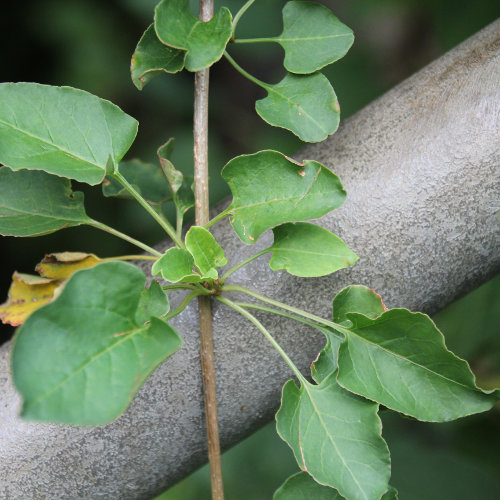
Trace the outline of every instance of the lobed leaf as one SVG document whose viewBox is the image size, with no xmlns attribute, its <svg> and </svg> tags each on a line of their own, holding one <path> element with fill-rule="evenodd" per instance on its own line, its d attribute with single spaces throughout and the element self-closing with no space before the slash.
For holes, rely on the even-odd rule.
<svg viewBox="0 0 500 500">
<path fill-rule="evenodd" d="M 270 249 L 273 254 L 268 266 L 273 270 L 285 270 L 294 276 L 309 277 L 325 276 L 355 263 L 358 259 L 357 255 L 349 249 L 341 239 L 326 229 L 309 223 L 299 222 L 295 223 L 287 223 L 273 228 L 274 242 Z"/>
<path fill-rule="evenodd" d="M 305 472 L 300 472 L 288 478 L 273 495 L 273 500 L 345 500 L 335 489 L 318 484 L 310 475 Z"/>
<path fill-rule="evenodd" d="M 321 217 L 342 204 L 345 198 L 345 192 L 338 177 L 318 162 L 307 160 L 300 165 L 278 152 L 268 150 L 249 155 L 242 155 L 231 160 L 222 171 L 222 176 L 229 186 L 233 195 L 230 220 L 233 228 L 244 243 L 253 244 L 263 232 L 286 222 L 307 220 Z"/>
<path fill-rule="evenodd" d="M 188 0 L 162 0 L 155 9 L 155 30 L 160 41 L 171 47 L 187 51 L 185 66 L 189 71 L 195 72 L 210 66 L 221 58 L 226 46 L 232 35 L 232 17 L 230 12 L 226 7 L 222 7 L 209 22 L 203 22 L 194 15 L 190 9 Z"/>
<path fill-rule="evenodd" d="M 184 249 L 174 247 L 167 250 L 163 256 L 158 260 L 155 263 L 152 268 L 152 273 L 155 275 L 160 275 L 166 280 L 173 283 L 180 282 L 199 282 L 202 277 L 193 271 L 194 263 L 194 259 L 190 252 Z"/>
<path fill-rule="evenodd" d="M 304 74 L 312 73 L 336 61 L 344 56 L 352 45 L 354 40 L 354 36 L 352 30 L 338 20 L 329 9 L 322 5 L 314 2 L 296 1 L 291 1 L 286 3 L 283 10 L 283 24 L 284 28 L 282 34 L 274 39 L 285 49 L 284 67 L 290 72 Z"/>
<path fill-rule="evenodd" d="M 185 239 L 186 248 L 190 252 L 194 259 L 194 263 L 203 275 L 216 279 L 218 275 L 215 268 L 223 266 L 228 263 L 223 250 L 210 232 L 202 227 L 196 226 L 192 226 L 187 233 Z"/>
<path fill-rule="evenodd" d="M 467 363 L 446 349 L 443 336 L 429 317 L 421 313 L 413 313 L 405 309 L 391 309 L 373 319 L 358 313 L 346 313 L 351 326 L 342 330 L 346 337 L 339 350 L 339 367 L 338 380 L 341 385 L 350 391 L 382 404 L 390 408 L 423 421 L 446 421 L 490 409 L 498 399 L 498 393 L 488 393 L 478 388 Z"/>
<path fill-rule="evenodd" d="M 53 300 L 55 292 L 61 285 L 61 281 L 53 279 L 14 272 L 7 300 L 4 304 L 0 305 L 0 320 L 5 324 L 9 324 L 13 326 L 18 326 L 23 323 L 29 316 L 34 311 Z"/>
<path fill-rule="evenodd" d="M 110 102 L 99 98 L 84 91 L 68 87 L 56 87 L 32 83 L 1 83 L 0 88 L 0 162 L 14 170 L 25 169 L 43 170 L 49 173 L 94 185 L 100 183 L 110 169 L 120 161 L 134 140 L 137 132 L 137 121 Z"/>
<path fill-rule="evenodd" d="M 334 372 L 318 385 L 313 385 L 304 380 L 299 390 L 292 379 L 284 385 L 281 407 L 276 416 L 278 434 L 291 446 L 300 467 L 318 482 L 336 489 L 341 495 L 352 500 L 378 500 L 388 488 L 388 482 L 390 475 L 390 460 L 388 448 L 381 435 L 381 423 L 377 413 L 378 405 L 358 397 L 342 389 L 336 381 Z"/>
<path fill-rule="evenodd" d="M 275 85 L 264 84 L 268 93 L 267 97 L 256 102 L 256 111 L 265 121 L 271 125 L 287 129 L 292 132 L 305 142 L 320 142 L 337 130 L 340 119 L 340 107 L 335 93 L 328 79 L 320 73 L 315 73 L 311 75 L 296 75 L 289 72 L 282 81 Z"/>
<path fill-rule="evenodd" d="M 100 425 L 115 419 L 128 405 L 143 382 L 157 366 L 181 346 L 181 338 L 167 323 L 153 316 L 147 325 L 138 324 L 135 317 L 145 281 L 145 275 L 137 267 L 121 262 L 109 262 L 75 273 L 56 300 L 33 313 L 19 330 L 15 338 L 12 356 L 13 380 L 23 399 L 22 415 L 25 419 L 80 425 Z"/>
<path fill-rule="evenodd" d="M 0 167 L 0 234 L 7 236 L 36 236 L 48 234 L 67 227 L 73 227 L 93 221 L 86 215 L 83 202 L 83 192 L 71 192 L 71 184 L 69 180 L 53 176 L 44 172 L 24 170 L 15 172 L 5 167 Z"/>
<path fill-rule="evenodd" d="M 137 160 L 124 161 L 119 164 L 119 171 L 126 179 L 129 183 L 133 185 L 140 194 L 149 202 L 153 204 L 159 205 L 172 198 L 172 193 L 164 174 L 160 166 L 149 163 L 145 163 L 136 159 Z M 117 197 L 129 199 L 133 199 L 132 195 L 115 179 L 111 176 L 107 176 L 102 185 L 102 191 L 104 196 L 109 197 Z"/>
<path fill-rule="evenodd" d="M 89 254 L 81 252 L 59 252 L 45 255 L 42 261 L 37 265 L 35 269 L 41 277 L 56 279 L 67 279 L 78 270 L 92 267 L 103 261 L 100 258 L 93 254 Z"/>
<path fill-rule="evenodd" d="M 162 43 L 157 37 L 153 23 L 146 30 L 139 41 L 131 60 L 131 75 L 134 85 L 141 91 L 150 80 L 162 73 L 175 73 L 181 71 L 184 66 L 185 51 L 172 48 Z"/>
</svg>

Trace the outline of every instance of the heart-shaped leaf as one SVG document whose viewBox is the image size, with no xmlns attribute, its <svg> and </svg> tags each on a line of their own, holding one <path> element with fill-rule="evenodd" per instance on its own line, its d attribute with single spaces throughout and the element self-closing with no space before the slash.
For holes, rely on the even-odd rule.
<svg viewBox="0 0 500 500">
<path fill-rule="evenodd" d="M 14 170 L 23 169 L 43 170 L 49 173 L 94 185 L 102 182 L 110 166 L 117 165 L 132 144 L 137 132 L 137 121 L 110 102 L 99 98 L 84 91 L 68 87 L 56 87 L 31 83 L 1 83 L 0 88 L 0 162 Z"/>
<path fill-rule="evenodd" d="M 12 354 L 12 364 L 14 383 L 23 397 L 22 414 L 26 419 L 80 425 L 97 425 L 109 422 L 125 410 L 141 385 L 156 367 L 181 346 L 181 338 L 167 323 L 153 316 L 147 325 L 138 324 L 135 317 L 146 277 L 138 268 L 123 262 L 109 262 L 75 273 L 56 300 L 32 314 L 17 333 Z"/>
<path fill-rule="evenodd" d="M 58 280 L 14 272 L 11 285 L 8 294 L 8 298 L 6 302 L 0 306 L 0 320 L 5 324 L 9 324 L 13 326 L 18 326 L 26 320 L 32 312 L 53 300 L 55 292 L 60 286 L 62 282 Z"/>
<path fill-rule="evenodd" d="M 39 171 L 22 170 L 15 172 L 5 167 L 0 167 L 0 234 L 7 236 L 37 236 L 51 233 L 64 228 L 86 224 L 92 221 L 85 213 L 83 201 L 83 192 L 71 192 L 71 184 L 69 180 L 58 177 Z"/>
<path fill-rule="evenodd" d="M 182 70 L 184 66 L 185 51 L 180 50 L 167 46 L 160 41 L 157 36 L 153 24 L 147 28 L 139 42 L 131 59 L 131 76 L 134 84 L 140 91 L 152 79 L 162 73 L 175 73 Z"/>
<path fill-rule="evenodd" d="M 138 324 L 143 324 L 154 316 L 162 316 L 168 313 L 169 309 L 169 301 L 167 296 L 158 282 L 153 279 L 149 288 L 143 289 L 135 317 Z"/>
<path fill-rule="evenodd" d="M 152 266 L 152 274 L 161 276 L 166 280 L 173 283 L 180 282 L 199 282 L 202 277 L 193 271 L 194 263 L 194 259 L 190 252 L 184 249 L 174 247 L 167 250 L 163 256 Z"/>
<path fill-rule="evenodd" d="M 231 189 L 233 196 L 230 221 L 235 231 L 243 242 L 253 244 L 264 231 L 286 222 L 307 220 L 321 217 L 342 204 L 345 198 L 345 192 L 338 177 L 318 162 L 306 160 L 301 164 L 297 163 L 278 152 L 268 150 L 249 155 L 242 155 L 231 160 L 223 169 L 222 176 Z"/>
<path fill-rule="evenodd" d="M 358 397 L 343 389 L 337 384 L 335 371 L 318 385 L 313 385 L 304 380 L 299 390 L 292 379 L 284 385 L 281 407 L 276 416 L 278 434 L 291 446 L 300 468 L 307 472 L 319 483 L 336 489 L 342 495 L 351 500 L 378 500 L 387 489 L 390 475 L 390 461 L 388 448 L 381 435 L 381 423 L 377 413 L 378 405 Z"/>
<path fill-rule="evenodd" d="M 215 268 L 223 266 L 228 263 L 223 250 L 209 231 L 204 228 L 197 226 L 192 226 L 187 233 L 185 239 L 186 248 L 190 252 L 194 259 L 194 263 L 203 275 L 216 279 L 218 275 Z"/>
<path fill-rule="evenodd" d="M 314 277 L 327 275 L 353 264 L 358 260 L 357 255 L 349 249 L 341 239 L 324 228 L 308 223 L 296 222 L 298 223 L 287 223 L 273 228 L 274 242 L 270 249 L 274 253 L 269 263 L 271 270 L 286 270 L 292 275 L 304 277 Z"/>
<path fill-rule="evenodd" d="M 345 314 L 353 325 L 342 330 L 346 337 L 339 350 L 338 363 L 339 367 L 338 380 L 341 385 L 350 391 L 382 404 L 392 409 L 424 421 L 447 421 L 490 409 L 498 399 L 499 391 L 491 393 L 480 390 L 475 384 L 474 377 L 467 363 L 446 349 L 443 336 L 429 317 L 421 313 L 413 313 L 405 309 L 391 309 L 373 319 L 358 313 Z"/>
<path fill-rule="evenodd" d="M 265 121 L 271 125 L 284 128 L 292 132 L 305 142 L 320 142 L 337 130 L 340 118 L 340 107 L 335 93 L 328 79 L 320 73 L 309 75 L 296 75 L 289 72 L 282 81 L 275 85 L 263 84 L 268 93 L 267 97 L 256 102 L 256 111 Z"/>
<path fill-rule="evenodd" d="M 119 164 L 119 171 L 126 179 L 146 200 L 153 204 L 159 205 L 172 198 L 172 193 L 166 178 L 160 166 L 149 163 L 145 163 L 139 160 L 132 160 L 130 161 L 124 161 Z M 129 192 L 115 179 L 111 176 L 107 176 L 102 185 L 102 190 L 105 197 L 119 197 L 129 199 L 133 199 Z"/>
<path fill-rule="evenodd" d="M 282 34 L 273 40 L 281 44 L 285 51 L 284 65 L 287 70 L 293 73 L 307 74 L 312 73 L 336 61 L 344 56 L 352 45 L 354 38 L 352 30 L 338 20 L 329 9 L 322 5 L 314 2 L 296 1 L 286 2 L 283 12 L 283 24 L 284 28 Z"/>
<path fill-rule="evenodd" d="M 305 472 L 300 472 L 288 478 L 273 495 L 273 500 L 345 500 L 335 489 L 318 484 L 310 475 Z"/>
<path fill-rule="evenodd" d="M 194 15 L 191 11 L 188 0 L 162 0 L 155 9 L 155 28 L 158 38 L 165 44 L 171 47 L 187 51 L 185 62 L 186 69 L 195 72 L 210 66 L 221 58 L 228 42 L 232 35 L 232 17 L 230 12 L 226 7 L 222 7 L 209 22 L 203 22 Z"/>
<path fill-rule="evenodd" d="M 335 297 L 333 301 L 333 321 L 336 323 L 342 323 L 346 322 L 350 325 L 347 315 L 349 313 L 359 313 L 374 319 L 388 310 L 382 301 L 381 297 L 371 289 L 361 285 L 350 285 L 339 292 Z"/>
</svg>

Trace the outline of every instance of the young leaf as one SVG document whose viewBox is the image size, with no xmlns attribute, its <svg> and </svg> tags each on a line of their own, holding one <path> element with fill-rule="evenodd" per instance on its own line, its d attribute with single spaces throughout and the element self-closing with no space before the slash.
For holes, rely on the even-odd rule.
<svg viewBox="0 0 500 500">
<path fill-rule="evenodd" d="M 168 324 L 153 316 L 147 325 L 140 325 L 134 320 L 146 277 L 138 268 L 124 262 L 110 262 L 77 272 L 68 283 L 55 301 L 32 314 L 16 334 L 12 356 L 12 363 L 14 383 L 23 397 L 22 415 L 25 419 L 80 425 L 99 425 L 111 421 L 124 411 L 141 385 L 157 366 L 181 346 L 181 338 Z"/>
<path fill-rule="evenodd" d="M 120 172 L 126 179 L 147 201 L 153 204 L 160 204 L 172 198 L 172 193 L 164 174 L 160 166 L 143 162 L 139 160 L 122 161 L 118 167 Z M 111 175 L 104 180 L 102 187 L 102 191 L 105 197 L 117 197 L 133 199 L 129 192 L 116 180 Z"/>
<path fill-rule="evenodd" d="M 233 201 L 231 205 L 231 224 L 242 241 L 252 245 L 264 231 L 286 222 L 307 220 L 321 217 L 342 204 L 345 198 L 345 192 L 338 177 L 318 162 L 307 160 L 301 164 L 297 163 L 278 152 L 268 150 L 253 154 L 236 157 L 225 166 L 221 175 L 229 185 L 233 195 Z"/>
<path fill-rule="evenodd" d="M 14 272 L 11 285 L 8 294 L 8 298 L 6 302 L 0 306 L 0 318 L 3 323 L 17 326 L 23 323 L 32 312 L 53 300 L 55 291 L 61 286 L 61 281 L 53 279 L 46 278 Z"/>
<path fill-rule="evenodd" d="M 49 173 L 94 185 L 102 181 L 110 167 L 117 164 L 128 150 L 137 133 L 137 121 L 110 102 L 99 98 L 84 91 L 68 87 L 56 87 L 31 83 L 1 83 L 0 88 L 0 162 L 14 170 L 25 169 L 43 170 Z"/>
<path fill-rule="evenodd" d="M 23 170 L 15 172 L 5 167 L 0 167 L 0 234 L 7 236 L 37 236 L 51 233 L 64 228 L 88 223 L 92 220 L 86 215 L 83 203 L 83 192 L 71 192 L 71 184 L 69 180 L 38 171 Z"/>
<path fill-rule="evenodd" d="M 429 317 L 421 313 L 413 313 L 405 309 L 391 309 L 373 319 L 358 313 L 346 313 L 347 318 L 353 325 L 342 330 L 346 337 L 339 350 L 338 363 L 339 367 L 338 380 L 341 385 L 350 391 L 382 404 L 392 409 L 424 421 L 447 421 L 490 409 L 498 399 L 498 393 L 488 393 L 479 389 L 475 384 L 474 377 L 466 362 L 446 349 L 443 336 Z"/>
<path fill-rule="evenodd" d="M 162 316 L 168 313 L 169 309 L 169 301 L 167 296 L 158 282 L 153 279 L 149 288 L 143 289 L 135 317 L 137 323 L 141 325 L 150 320 L 154 316 Z"/>
<path fill-rule="evenodd" d="M 195 72 L 210 66 L 221 58 L 228 42 L 232 35 L 232 17 L 230 12 L 226 7 L 222 7 L 209 22 L 202 22 L 191 12 L 188 0 L 162 0 L 155 9 L 155 28 L 158 38 L 165 44 L 171 47 L 187 51 L 185 66 L 189 71 Z"/>
<path fill-rule="evenodd" d="M 307 472 L 300 472 L 288 478 L 273 495 L 273 500 L 345 500 L 335 489 L 318 484 Z"/>
<path fill-rule="evenodd" d="M 227 261 L 223 250 L 209 231 L 201 227 L 196 226 L 192 226 L 187 233 L 185 239 L 186 248 L 190 252 L 194 259 L 195 264 L 202 274 L 212 277 L 217 278 L 217 272 L 215 268 L 226 265 Z"/>
<path fill-rule="evenodd" d="M 352 45 L 354 38 L 352 30 L 338 20 L 329 9 L 322 5 L 314 2 L 296 1 L 286 2 L 283 12 L 283 22 L 284 28 L 282 34 L 273 40 L 281 44 L 285 51 L 284 67 L 290 72 L 304 74 L 312 73 L 336 61 L 344 56 Z"/>
<path fill-rule="evenodd" d="M 284 128 L 292 132 L 305 142 L 320 142 L 337 130 L 340 119 L 340 107 L 335 93 L 328 79 L 320 73 L 309 75 L 297 75 L 289 73 L 282 81 L 275 85 L 264 84 L 268 93 L 267 97 L 256 102 L 256 110 L 263 120 L 271 125 Z"/>
<path fill-rule="evenodd" d="M 317 386 L 304 381 L 299 390 L 292 379 L 284 385 L 281 407 L 276 416 L 278 434 L 291 446 L 300 467 L 321 484 L 330 486 L 350 500 L 378 500 L 387 489 L 390 475 L 390 461 L 388 448 L 381 435 L 381 423 L 377 413 L 378 405 L 358 397 L 344 390 L 337 384 L 334 372 Z"/>
<path fill-rule="evenodd" d="M 131 60 L 131 76 L 134 84 L 140 91 L 152 79 L 162 73 L 175 73 L 181 71 L 184 66 L 185 51 L 180 50 L 169 47 L 162 43 L 158 38 L 152 24 L 146 30 L 139 41 Z"/>
<path fill-rule="evenodd" d="M 357 255 L 349 249 L 341 239 L 324 228 L 308 223 L 296 222 L 298 223 L 287 223 L 273 228 L 274 242 L 270 249 L 273 255 L 269 263 L 270 268 L 275 271 L 284 270 L 295 276 L 308 277 L 324 276 L 354 264 L 358 259 Z"/>
<path fill-rule="evenodd" d="M 152 266 L 152 273 L 155 275 L 159 275 L 169 282 L 198 282 L 201 280 L 201 276 L 194 273 L 193 269 L 194 263 L 193 257 L 189 251 L 175 247 L 174 247 L 167 250 L 163 256 Z"/>
<path fill-rule="evenodd" d="M 67 279 L 78 270 L 92 267 L 101 262 L 100 258 L 93 254 L 89 254 L 80 252 L 63 252 L 59 253 L 54 253 L 45 255 L 42 261 L 37 265 L 35 269 L 41 277 L 56 279 Z"/>
<path fill-rule="evenodd" d="M 342 323 L 347 322 L 351 324 L 347 317 L 347 313 L 356 312 L 374 319 L 388 310 L 382 301 L 381 297 L 372 290 L 362 285 L 350 285 L 339 292 L 335 297 L 333 301 L 333 321 L 337 323 Z"/>
</svg>

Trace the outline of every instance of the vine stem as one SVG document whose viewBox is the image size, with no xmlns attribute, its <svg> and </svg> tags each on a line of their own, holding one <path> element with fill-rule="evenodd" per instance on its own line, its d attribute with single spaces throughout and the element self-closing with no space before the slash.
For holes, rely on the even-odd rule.
<svg viewBox="0 0 500 500">
<path fill-rule="evenodd" d="M 230 275 L 254 260 L 263 255 L 269 252 L 270 252 L 270 248 L 267 248 L 253 255 L 246 259 L 227 271 L 220 279 L 220 283 L 223 284 L 224 282 Z"/>
<path fill-rule="evenodd" d="M 269 90 L 271 86 L 267 84 L 258 79 L 247 72 L 240 66 L 237 64 L 235 60 L 231 57 L 227 51 L 226 52 L 225 50 L 224 55 L 226 58 L 237 71 L 245 77 L 257 85 L 265 89 L 265 90 Z"/>
<path fill-rule="evenodd" d="M 101 222 L 95 220 L 91 220 L 88 224 L 92 227 L 102 230 L 133 244 L 138 247 L 147 252 L 157 257 L 161 257 L 162 255 L 160 252 L 145 244 L 140 241 L 133 238 Z"/>
<path fill-rule="evenodd" d="M 223 211 L 218 214 L 212 219 L 204 225 L 204 228 L 207 229 L 214 225 L 214 224 L 218 222 L 229 215 L 230 215 L 232 210 L 230 206 L 227 209 Z"/>
<path fill-rule="evenodd" d="M 245 309 L 234 302 L 222 296 L 216 296 L 216 299 L 220 302 L 234 309 L 249 320 L 259 329 L 278 352 L 291 369 L 300 382 L 304 384 L 305 379 L 293 362 L 270 333 L 258 319 Z"/>
<path fill-rule="evenodd" d="M 240 19 L 246 11 L 255 1 L 256 0 L 248 0 L 241 8 L 237 13 L 234 18 L 232 24 L 233 36 L 234 38 L 236 27 Z"/>
<path fill-rule="evenodd" d="M 184 245 L 182 241 L 177 235 L 174 229 L 169 222 L 156 211 L 141 195 L 125 178 L 120 172 L 115 172 L 113 175 L 125 188 L 161 226 L 175 243 L 181 248 L 184 248 Z"/>
<path fill-rule="evenodd" d="M 213 500 L 224 500 L 224 496 L 217 412 L 215 370 L 213 342 L 213 334 L 211 300 L 209 296 L 198 296 L 198 307 L 200 330 L 200 351 L 207 429 L 208 458 L 209 458 L 212 497 Z M 199 226 L 205 226 L 209 221 L 208 152 L 208 121 L 209 87 L 209 67 L 195 73 L 194 86 L 194 104 L 193 123 L 194 145 L 195 223 Z M 204 22 L 208 22 L 213 16 L 213 0 L 200 0 L 199 18 Z"/>
</svg>

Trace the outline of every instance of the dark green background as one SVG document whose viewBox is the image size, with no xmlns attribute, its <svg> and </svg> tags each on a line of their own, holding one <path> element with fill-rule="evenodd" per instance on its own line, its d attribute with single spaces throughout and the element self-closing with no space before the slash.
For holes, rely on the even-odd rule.
<svg viewBox="0 0 500 500">
<path fill-rule="evenodd" d="M 175 165 L 188 173 L 192 167 L 192 75 L 186 73 L 157 79 L 139 93 L 129 79 L 130 56 L 145 27 L 151 22 L 155 0 L 29 0 L 4 6 L 0 22 L 4 47 L 0 69 L 0 81 L 29 81 L 78 87 L 113 101 L 140 121 L 139 136 L 129 155 L 153 162 L 156 148 L 171 136 L 176 137 Z M 326 70 L 339 97 L 344 118 L 495 19 L 500 13 L 499 3 L 491 0 L 341 0 L 322 2 L 355 31 L 356 41 L 348 56 Z M 500 427 L 498 410 L 449 424 L 421 424 L 391 413 L 384 414 L 384 432 L 393 453 L 393 484 L 401 490 L 401 499 L 496 499 L 500 490 Z M 253 102 L 264 93 L 222 61 L 212 69 L 210 153 L 213 202 L 223 198 L 227 192 L 218 172 L 227 160 L 236 155 L 270 147 L 291 154 L 301 145 L 293 135 L 262 123 L 253 110 Z M 468 359 L 483 384 L 491 384 L 500 377 L 500 281 L 499 277 L 435 318 L 445 331 L 448 346 Z M 267 499 L 289 474 L 297 470 L 287 446 L 277 437 L 270 425 L 224 455 L 227 500 Z M 114 238 L 91 229 L 74 228 L 36 239 L 3 238 L 1 242 L 0 300 L 6 296 L 12 271 L 30 272 L 45 253 L 67 250 L 93 251 L 104 257 L 136 250 Z M 88 214 L 153 245 L 163 237 L 161 229 L 131 202 L 101 199 L 99 188 L 79 187 L 86 192 Z M 231 54 L 248 70 L 264 81 L 275 83 L 283 76 L 281 48 L 273 44 L 230 47 Z M 242 37 L 273 36 L 281 31 L 280 11 L 283 0 L 257 0 L 239 24 L 238 35 Z M 171 500 L 209 499 L 208 478 L 206 467 L 174 488 L 164 498 Z M 235 13 L 244 0 L 223 1 Z M 0 333 L 5 340 L 11 333 L 11 329 L 3 326 Z"/>
</svg>

